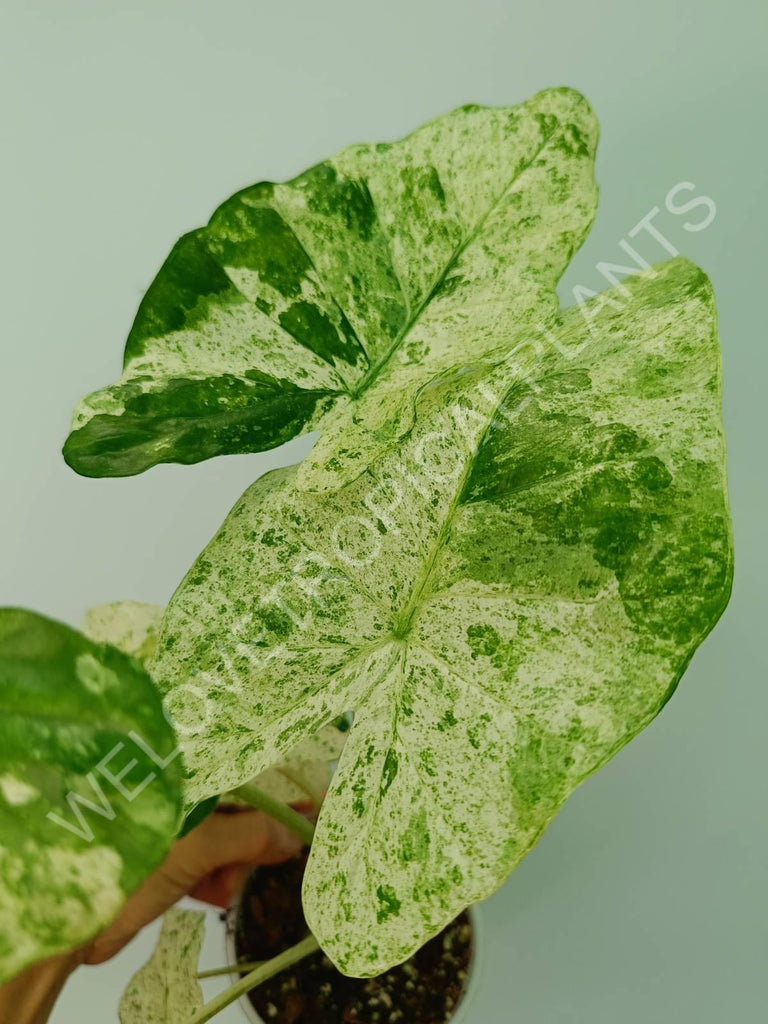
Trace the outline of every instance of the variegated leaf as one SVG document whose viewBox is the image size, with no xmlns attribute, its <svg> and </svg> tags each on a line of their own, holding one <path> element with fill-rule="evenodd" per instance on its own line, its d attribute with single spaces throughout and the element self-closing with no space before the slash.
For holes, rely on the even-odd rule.
<svg viewBox="0 0 768 1024">
<path fill-rule="evenodd" d="M 126 653 L 146 663 L 154 654 L 158 630 L 162 621 L 164 609 L 160 606 L 131 601 L 125 601 L 96 606 L 89 609 L 83 619 L 82 631 L 88 638 L 100 643 L 109 643 Z"/>
<path fill-rule="evenodd" d="M 203 913 L 173 908 L 164 915 L 161 933 L 151 959 L 134 976 L 122 996 L 119 1008 L 119 1024 L 185 1024 L 203 1005 L 203 995 L 197 976 L 199 958 L 205 932 L 205 917 Z"/>
<path fill-rule="evenodd" d="M 65 625 L 24 610 L 1 609 L 0 614 L 0 928 L 0 981 L 13 975 L 32 963 L 83 944 L 110 923 L 126 898 L 166 855 L 179 824 L 181 807 L 180 781 L 175 739 L 155 687 L 138 662 L 108 645 L 95 644 Z"/>
<path fill-rule="evenodd" d="M 302 487 L 331 489 L 361 474 L 373 456 L 395 446 L 412 424 L 418 390 L 437 373 L 508 347 L 525 331 L 550 325 L 557 312 L 556 283 L 591 224 L 597 200 L 592 167 L 598 127 L 586 101 L 570 89 L 551 89 L 514 108 L 464 107 L 436 119 L 397 143 L 352 146 L 286 184 L 263 182 L 236 194 L 217 210 L 207 226 L 184 236 L 175 246 L 143 300 L 127 342 L 123 375 L 118 383 L 86 398 L 76 410 L 64 457 L 85 476 L 129 475 L 161 462 L 194 463 L 218 454 L 261 451 L 317 427 L 322 438 L 301 473 Z"/>
<path fill-rule="evenodd" d="M 348 734 L 331 725 L 326 725 L 315 734 L 299 742 L 287 756 L 253 780 L 257 787 L 276 799 L 289 804 L 305 801 L 309 797 L 319 802 L 330 784 L 332 765 L 339 759 Z"/>
<path fill-rule="evenodd" d="M 296 781 L 297 775 L 316 793 L 324 793 L 330 781 L 332 764 L 338 760 L 346 738 L 346 733 L 333 725 L 327 725 L 316 734 L 298 744 L 282 761 L 266 770 L 252 782 L 274 798 L 290 804 L 306 800 L 309 793 Z M 131 601 L 122 601 L 91 607 L 83 618 L 82 631 L 86 637 L 98 643 L 108 643 L 147 664 L 154 656 L 158 633 L 165 609 L 160 606 Z"/>
<path fill-rule="evenodd" d="M 398 450 L 377 460 L 364 475 L 332 496 L 298 490 L 296 468 L 269 473 L 246 492 L 178 590 L 164 619 L 154 670 L 184 736 L 190 791 L 196 798 L 236 786 L 343 710 L 356 717 L 319 821 L 303 892 L 308 923 L 326 951 L 345 973 L 371 976 L 404 959 L 467 905 L 490 895 L 529 850 L 568 795 L 650 721 L 668 699 L 695 650 L 729 599 L 732 559 L 720 414 L 720 367 L 712 290 L 702 272 L 677 259 L 636 277 L 580 309 L 567 310 L 545 342 L 518 347 L 507 362 L 441 378 L 420 393 L 414 426 Z"/>
</svg>

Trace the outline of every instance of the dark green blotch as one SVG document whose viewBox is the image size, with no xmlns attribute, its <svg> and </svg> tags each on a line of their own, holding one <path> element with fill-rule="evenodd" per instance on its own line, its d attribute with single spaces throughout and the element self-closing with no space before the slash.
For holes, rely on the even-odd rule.
<svg viewBox="0 0 768 1024">
<path fill-rule="evenodd" d="M 401 904 L 393 888 L 387 885 L 377 887 L 377 897 L 379 901 L 379 908 L 377 912 L 377 920 L 380 925 L 390 917 L 398 915 L 400 910 Z"/>
<path fill-rule="evenodd" d="M 370 240 L 377 218 L 374 204 L 367 183 L 363 181 L 341 176 L 329 162 L 322 162 L 301 175 L 294 183 L 300 187 L 305 194 L 309 209 L 325 216 L 341 219 L 347 229 L 364 241 Z"/>
<path fill-rule="evenodd" d="M 427 192 L 436 199 L 439 205 L 444 209 L 446 204 L 446 196 L 436 168 L 432 166 L 404 166 L 400 174 L 406 194 L 418 195 L 423 192 Z"/>
<path fill-rule="evenodd" d="M 539 125 L 542 136 L 548 138 L 555 130 L 559 124 L 557 117 L 553 114 L 541 112 L 534 113 L 534 119 Z"/>
<path fill-rule="evenodd" d="M 503 414 L 497 415 L 480 448 L 464 493 L 464 501 L 496 499 L 580 471 L 587 476 L 591 468 L 610 462 L 627 461 L 647 448 L 647 441 L 635 431 L 622 423 L 597 424 L 587 415 L 554 411 L 561 402 L 559 396 L 588 390 L 591 381 L 584 370 L 576 370 L 547 378 L 545 387 L 535 391 L 527 385 L 514 385 L 503 399 Z M 542 406 L 545 399 L 549 408 L 546 412 Z"/>
<path fill-rule="evenodd" d="M 394 749 L 390 748 L 387 752 L 382 771 L 382 780 L 380 788 L 380 794 L 382 798 L 385 796 L 392 784 L 397 774 L 399 765 L 398 757 Z"/>
<path fill-rule="evenodd" d="M 426 810 L 422 807 L 412 816 L 402 838 L 400 852 L 401 858 L 404 863 L 418 862 L 423 863 L 427 860 L 430 843 L 430 836 L 427 826 L 427 819 Z"/>
<path fill-rule="evenodd" d="M 186 580 L 187 585 L 195 587 L 200 586 L 205 583 L 210 576 L 212 571 L 212 563 L 201 555 L 190 570 Z"/>
<path fill-rule="evenodd" d="M 215 810 L 219 800 L 219 796 L 213 796 L 199 803 L 187 814 L 179 834 L 179 838 L 182 838 L 199 825 Z"/>
<path fill-rule="evenodd" d="M 125 346 L 124 364 L 143 353 L 145 340 L 180 330 L 187 326 L 200 300 L 226 295 L 233 299 L 239 298 L 230 279 L 208 252 L 203 237 L 204 231 L 197 230 L 182 237 L 173 248 L 145 295 L 139 307 Z"/>
<path fill-rule="evenodd" d="M 501 639 L 495 628 L 488 624 L 476 624 L 468 627 L 467 632 L 468 643 L 474 660 L 479 656 L 489 656 L 495 653 L 501 643 Z"/>
<path fill-rule="evenodd" d="M 666 489 L 672 483 L 672 475 L 662 460 L 656 456 L 638 459 L 633 468 L 632 473 L 634 481 L 647 490 L 654 491 Z"/>
<path fill-rule="evenodd" d="M 240 197 L 235 197 L 218 209 L 205 232 L 209 251 L 220 265 L 251 270 L 257 272 L 261 280 L 285 297 L 297 297 L 301 292 L 303 283 L 312 266 L 311 262 L 292 229 L 272 206 L 245 204 Z"/>
<path fill-rule="evenodd" d="M 314 304 L 305 300 L 300 300 L 281 313 L 278 319 L 283 329 L 303 345 L 332 365 L 334 357 L 354 366 L 362 354 L 362 350 L 348 322 L 343 318 L 339 331 L 326 314 Z"/>
<path fill-rule="evenodd" d="M 98 414 L 69 435 L 64 447 L 64 457 L 67 463 L 80 474 L 93 477 L 134 475 L 160 463 L 193 464 L 221 454 L 237 454 L 267 450 L 285 442 L 300 433 L 320 402 L 327 398 L 326 393 L 300 389 L 289 383 L 269 377 L 254 370 L 248 373 L 249 381 L 227 375 L 200 380 L 172 379 L 160 390 L 143 393 L 136 382 L 114 388 L 114 394 L 124 402 L 125 411 L 120 415 Z"/>
<path fill-rule="evenodd" d="M 276 606 L 258 604 L 254 615 L 262 622 L 266 629 L 281 639 L 286 639 L 292 631 L 295 625 L 293 619 L 283 610 Z"/>
<path fill-rule="evenodd" d="M 447 728 L 452 728 L 457 724 L 457 720 L 451 709 L 447 709 L 437 725 L 438 730 L 442 732 L 446 731 Z"/>
<path fill-rule="evenodd" d="M 572 742 L 565 737 L 544 731 L 540 731 L 532 724 L 522 732 L 513 757 L 509 764 L 511 786 L 519 798 L 518 808 L 521 826 L 525 827 L 529 816 L 534 821 L 541 820 L 541 815 L 557 805 L 567 777 L 569 763 L 572 753 Z"/>
<path fill-rule="evenodd" d="M 575 124 L 570 123 L 564 126 L 562 132 L 553 146 L 571 156 L 580 156 L 585 157 L 589 155 L 590 151 L 590 147 L 586 137 Z"/>
</svg>

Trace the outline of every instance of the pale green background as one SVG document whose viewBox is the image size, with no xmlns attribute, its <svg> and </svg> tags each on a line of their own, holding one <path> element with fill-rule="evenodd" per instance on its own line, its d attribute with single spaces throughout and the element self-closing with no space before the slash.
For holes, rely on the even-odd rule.
<svg viewBox="0 0 768 1024">
<path fill-rule="evenodd" d="M 576 794 L 534 853 L 480 912 L 484 929 L 483 988 L 471 1016 L 472 1024 L 641 1024 L 750 1022 L 765 1020 L 766 893 L 766 543 L 766 381 L 768 342 L 765 335 L 766 5 L 760 0 L 605 2 L 345 2 L 100 0 L 6 1 L 0 23 L 0 94 L 3 104 L 2 229 L 2 574 L 0 602 L 24 604 L 75 622 L 88 604 L 124 597 L 163 602 L 236 497 L 265 468 L 303 455 L 305 441 L 264 456 L 224 458 L 194 468 L 162 467 L 134 480 L 86 481 L 69 472 L 58 455 L 74 399 L 117 375 L 122 343 L 141 295 L 175 238 L 205 218 L 230 192 L 261 178 L 284 178 L 353 141 L 393 138 L 459 103 L 515 104 L 545 85 L 570 84 L 585 92 L 603 125 L 597 172 L 603 193 L 596 227 L 567 275 L 564 296 L 574 284 L 600 289 L 595 262 L 619 257 L 618 240 L 678 182 L 688 179 L 717 202 L 717 219 L 704 233 L 687 233 L 680 218 L 662 212 L 657 224 L 681 251 L 698 261 L 714 279 L 721 315 L 737 568 L 734 598 L 719 627 L 696 657 L 672 702 L 653 726 Z M 54 1024 L 100 1024 L 114 1020 L 118 985 L 150 946 L 148 934 L 115 964 L 81 975 L 54 1013 Z M 221 956 L 215 935 L 206 956 L 209 963 Z M 643 251 L 650 259 L 664 256 L 645 241 Z M 236 1007 L 222 1021 L 242 1020 Z"/>
</svg>

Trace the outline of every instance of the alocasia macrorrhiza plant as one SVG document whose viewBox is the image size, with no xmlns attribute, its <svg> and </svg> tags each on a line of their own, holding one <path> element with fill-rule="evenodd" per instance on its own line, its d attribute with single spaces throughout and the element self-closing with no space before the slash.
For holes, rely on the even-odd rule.
<svg viewBox="0 0 768 1024">
<path fill-rule="evenodd" d="M 304 887 L 305 912 L 316 940 L 343 972 L 366 977 L 402 961 L 465 907 L 493 892 L 536 841 L 569 794 L 656 715 L 727 602 L 733 567 L 720 410 L 720 365 L 713 294 L 705 274 L 684 259 L 671 260 L 628 279 L 584 306 L 560 310 L 554 287 L 594 219 L 596 121 L 586 101 L 574 91 L 554 88 L 514 108 L 465 107 L 437 119 L 396 144 L 353 146 L 286 184 L 261 183 L 238 193 L 175 246 L 140 306 L 127 343 L 123 378 L 80 404 L 64 453 L 70 465 L 87 476 L 129 475 L 166 461 L 190 463 L 220 454 L 261 451 L 312 429 L 320 436 L 304 463 L 264 475 L 243 495 L 177 590 L 162 618 L 147 668 L 175 725 L 183 753 L 183 801 L 188 811 L 257 777 L 338 716 L 352 712 L 354 721 L 319 817 Z M 10 934 L 28 934 L 22 913 L 10 921 Z M 90 694 L 73 690 L 66 699 L 90 708 Z M 137 849 L 131 870 L 148 870 Z M 24 802 L 24 830 L 36 804 Z"/>
</svg>

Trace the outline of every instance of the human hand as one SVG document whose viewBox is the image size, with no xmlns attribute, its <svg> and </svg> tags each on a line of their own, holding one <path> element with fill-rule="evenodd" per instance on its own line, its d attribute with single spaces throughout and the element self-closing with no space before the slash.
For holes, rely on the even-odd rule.
<svg viewBox="0 0 768 1024">
<path fill-rule="evenodd" d="M 297 854 L 302 844 L 294 834 L 262 812 L 232 807 L 214 812 L 186 836 L 175 843 L 165 861 L 128 899 L 117 919 L 85 949 L 83 963 L 100 964 L 114 956 L 147 924 L 156 919 L 186 894 L 217 906 L 227 907 L 239 886 L 254 866 L 280 863 Z"/>
</svg>

